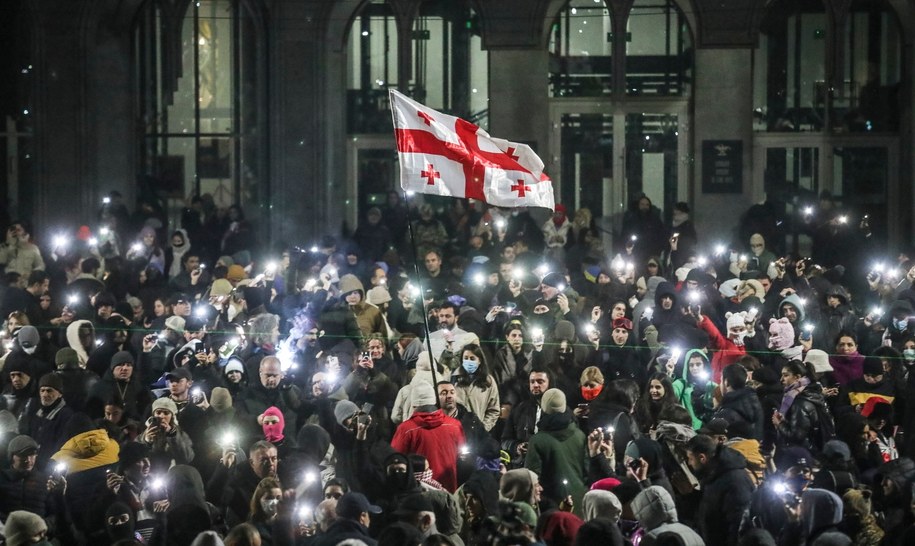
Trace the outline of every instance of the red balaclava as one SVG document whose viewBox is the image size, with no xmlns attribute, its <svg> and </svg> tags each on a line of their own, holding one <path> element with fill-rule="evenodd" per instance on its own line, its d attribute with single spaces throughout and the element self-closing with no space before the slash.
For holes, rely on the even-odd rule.
<svg viewBox="0 0 915 546">
<path fill-rule="evenodd" d="M 275 424 L 268 424 L 264 423 L 262 427 L 266 440 L 272 443 L 281 442 L 284 438 L 284 433 L 285 421 L 282 413 L 277 407 L 270 407 L 263 413 L 264 417 L 270 416 L 274 416 L 278 418 L 279 422 Z"/>
</svg>

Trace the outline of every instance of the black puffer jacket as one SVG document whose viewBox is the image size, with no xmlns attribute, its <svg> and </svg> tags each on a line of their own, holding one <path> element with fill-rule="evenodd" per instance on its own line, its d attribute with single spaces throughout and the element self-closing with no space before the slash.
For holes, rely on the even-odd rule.
<svg viewBox="0 0 915 546">
<path fill-rule="evenodd" d="M 777 428 L 778 444 L 784 446 L 792 445 L 799 446 L 811 451 L 818 450 L 817 442 L 814 436 L 820 427 L 818 412 L 818 405 L 821 412 L 828 412 L 822 389 L 818 383 L 811 383 L 796 398 L 787 411 L 782 422 Z"/>
<path fill-rule="evenodd" d="M 762 441 L 763 437 L 763 410 L 756 392 L 750 388 L 743 388 L 725 394 L 714 417 L 726 419 L 730 424 L 738 420 L 748 423 L 753 434 L 750 438 Z"/>
<path fill-rule="evenodd" d="M 753 492 L 753 484 L 746 470 L 747 461 L 742 454 L 730 448 L 722 446 L 710 463 L 701 480 L 702 488 L 702 499 L 699 507 L 698 520 L 700 531 L 708 546 L 725 545 L 732 544 L 732 537 L 737 537 L 744 511 L 750 504 Z"/>
</svg>

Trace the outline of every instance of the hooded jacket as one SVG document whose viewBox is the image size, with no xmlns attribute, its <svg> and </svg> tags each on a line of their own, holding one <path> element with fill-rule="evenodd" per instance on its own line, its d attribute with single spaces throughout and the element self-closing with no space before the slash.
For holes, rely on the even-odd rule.
<svg viewBox="0 0 915 546">
<path fill-rule="evenodd" d="M 644 529 L 644 533 L 641 544 L 653 545 L 661 534 L 670 533 L 677 535 L 685 546 L 705 546 L 705 542 L 697 533 L 687 526 L 678 522 L 677 514 L 673 499 L 666 490 L 658 486 L 651 486 L 637 494 L 631 504 L 632 511 Z"/>
<path fill-rule="evenodd" d="M 191 249 L 191 242 L 185 229 L 177 229 L 169 239 L 169 247 L 166 251 L 165 259 L 167 271 L 167 275 L 170 279 L 176 277 L 183 272 L 183 256 Z M 183 244 L 180 246 L 175 246 L 171 241 L 175 233 L 179 233 L 183 239 Z"/>
<path fill-rule="evenodd" d="M 786 297 L 779 303 L 777 315 L 778 319 L 784 317 L 784 305 L 789 304 L 797 310 L 797 319 L 795 323 L 793 323 L 796 332 L 800 332 L 798 326 L 804 322 L 806 318 L 805 310 L 800 298 L 795 292 Z"/>
<path fill-rule="evenodd" d="M 843 503 L 841 498 L 833 492 L 823 489 L 809 488 L 803 492 L 800 508 L 800 520 L 796 523 L 790 523 L 785 526 L 778 543 L 791 546 L 798 545 L 829 544 L 839 546 L 852 544 L 851 538 L 838 530 L 838 526 L 843 520 Z"/>
<path fill-rule="evenodd" d="M 90 329 L 93 339 L 95 339 L 95 328 L 91 321 L 87 320 L 75 320 L 67 326 L 66 333 L 67 342 L 70 348 L 76 351 L 78 358 L 80 367 L 85 368 L 89 358 L 87 351 L 83 347 L 79 338 L 79 330 L 84 324 Z"/>
<path fill-rule="evenodd" d="M 700 531 L 708 546 L 729 545 L 733 537 L 737 537 L 744 511 L 750 505 L 754 486 L 746 470 L 747 462 L 743 455 L 733 449 L 721 446 L 706 468 L 701 479 L 702 495 L 697 518 Z"/>
<path fill-rule="evenodd" d="M 611 520 L 615 523 L 619 521 L 622 511 L 622 505 L 619 499 L 612 492 L 603 490 L 590 490 L 584 496 L 582 502 L 583 520 L 588 521 L 598 518 L 607 518 Z"/>
<path fill-rule="evenodd" d="M 138 420 L 142 418 L 152 401 L 152 397 L 150 391 L 143 387 L 139 380 L 137 367 L 135 365 L 129 381 L 125 383 L 114 379 L 114 366 L 109 365 L 108 370 L 101 379 L 92 386 L 86 402 L 86 413 L 93 419 L 103 418 L 104 414 L 104 406 L 107 401 L 119 398 L 124 400 L 125 413 L 127 417 Z"/>
<path fill-rule="evenodd" d="M 658 285 L 654 297 L 654 309 L 652 315 L 651 323 L 660 330 L 664 326 L 679 321 L 682 317 L 679 300 L 679 295 L 676 290 L 674 283 L 664 281 Z M 664 309 L 661 302 L 664 297 L 669 297 L 674 301 L 669 310 Z"/>
<path fill-rule="evenodd" d="M 782 422 L 777 428 L 779 443 L 783 445 L 797 445 L 814 452 L 820 448 L 814 436 L 814 431 L 820 427 L 818 410 L 825 415 L 828 410 L 821 386 L 817 383 L 810 383 L 801 393 L 797 395 L 792 404 L 787 411 Z"/>
<path fill-rule="evenodd" d="M 581 500 L 586 490 L 584 482 L 588 468 L 587 455 L 587 440 L 584 434 L 571 419 L 569 413 L 563 414 L 544 414 L 539 423 L 539 431 L 531 437 L 524 463 L 525 467 L 541 476 L 541 483 L 544 489 L 543 495 L 558 502 L 568 495 L 572 496 L 576 513 L 580 513 Z"/>
<path fill-rule="evenodd" d="M 457 461 L 460 447 L 465 441 L 464 435 L 460 422 L 453 418 L 445 415 L 442 410 L 438 409 L 432 412 L 416 411 L 409 420 L 405 421 L 398 426 L 391 441 L 391 445 L 395 451 L 402 453 L 414 453 L 422 455 L 426 458 L 433 473 L 433 479 L 437 480 L 452 494 L 457 488 Z"/>
<path fill-rule="evenodd" d="M 533 471 L 526 468 L 520 469 L 510 470 L 503 474 L 500 480 L 499 487 L 499 492 L 502 497 L 513 502 L 522 502 L 531 505 L 535 511 L 538 509 L 538 504 L 535 498 L 535 488 L 539 481 L 539 476 Z"/>
<path fill-rule="evenodd" d="M 701 357 L 703 362 L 703 368 L 711 377 L 711 372 L 708 359 L 702 351 L 694 349 L 687 352 L 683 359 L 679 376 L 673 382 L 674 393 L 678 400 L 687 410 L 691 416 L 693 428 L 697 430 L 703 425 L 703 416 L 710 415 L 713 407 L 713 394 L 718 385 L 709 379 L 702 384 L 696 379 L 690 377 L 689 368 L 689 362 L 692 357 L 697 356 Z"/>
<path fill-rule="evenodd" d="M 363 336 L 368 336 L 374 333 L 380 333 L 386 338 L 388 334 L 385 322 L 380 310 L 375 306 L 365 301 L 365 292 L 363 284 L 355 275 L 349 274 L 341 276 L 339 283 L 340 292 L 344 297 L 348 292 L 359 291 L 361 298 L 360 303 L 348 306 L 355 316 L 356 322 Z"/>
</svg>

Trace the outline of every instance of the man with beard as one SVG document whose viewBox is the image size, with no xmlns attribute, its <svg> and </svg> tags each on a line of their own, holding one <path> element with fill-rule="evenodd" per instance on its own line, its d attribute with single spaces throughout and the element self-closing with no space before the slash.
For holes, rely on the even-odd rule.
<svg viewBox="0 0 915 546">
<path fill-rule="evenodd" d="M 62 530 L 68 529 L 65 519 L 66 513 L 63 496 L 66 489 L 66 481 L 62 476 L 52 477 L 45 473 L 39 471 L 35 468 L 38 455 L 38 444 L 28 435 L 21 435 L 13 438 L 8 444 L 9 468 L 0 471 L 0 520 L 6 520 L 10 513 L 19 510 L 24 510 L 39 515 L 47 521 L 52 537 L 54 528 Z M 72 543 L 60 536 L 62 544 Z"/>
<path fill-rule="evenodd" d="M 743 455 L 736 451 L 720 444 L 710 436 L 699 434 L 687 442 L 687 462 L 701 483 L 701 500 L 697 516 L 699 530 L 708 546 L 729 545 L 738 534 L 744 511 L 749 507 L 753 493 L 754 486 L 746 470 L 747 462 Z"/>
<path fill-rule="evenodd" d="M 499 458 L 499 444 L 485 429 L 483 424 L 478 417 L 457 401 L 455 386 L 449 381 L 445 380 L 437 383 L 436 387 L 439 405 L 445 415 L 455 419 L 460 422 L 464 433 L 468 454 L 481 458 L 485 460 Z M 462 465 L 459 461 L 459 470 Z"/>
<path fill-rule="evenodd" d="M 43 469 L 52 455 L 58 450 L 69 437 L 65 429 L 67 423 L 74 412 L 66 403 L 63 397 L 63 380 L 57 375 L 52 373 L 42 376 L 39 382 L 39 398 L 30 400 L 23 416 L 20 420 L 20 432 L 28 435 L 37 441 L 40 447 L 37 462 L 37 468 Z"/>
<path fill-rule="evenodd" d="M 542 414 L 541 399 L 544 393 L 551 388 L 551 378 L 545 370 L 532 370 L 529 374 L 529 397 L 512 409 L 507 419 L 503 432 L 501 445 L 503 450 L 511 455 L 514 467 L 523 466 L 523 460 L 527 452 L 529 438 L 538 431 L 537 426 Z"/>
<path fill-rule="evenodd" d="M 433 358 L 437 361 L 441 358 L 442 352 L 446 350 L 453 354 L 460 354 L 464 345 L 475 342 L 475 336 L 457 326 L 457 318 L 461 307 L 449 301 L 445 301 L 439 308 L 437 315 L 439 326 L 439 330 L 431 333 L 429 341 L 431 345 Z"/>
</svg>

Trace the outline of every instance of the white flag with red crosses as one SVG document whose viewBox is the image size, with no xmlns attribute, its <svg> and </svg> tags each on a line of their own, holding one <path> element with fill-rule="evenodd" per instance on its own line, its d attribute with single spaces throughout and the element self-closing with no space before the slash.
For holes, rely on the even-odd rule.
<svg viewBox="0 0 915 546">
<path fill-rule="evenodd" d="M 543 172 L 544 164 L 529 146 L 491 137 L 476 125 L 459 118 L 443 114 L 416 102 L 392 89 L 390 99 L 401 170 L 401 187 L 406 191 L 428 194 L 476 199 L 493 205 L 507 207 L 542 207 L 554 210 L 555 204 L 551 180 Z"/>
</svg>

